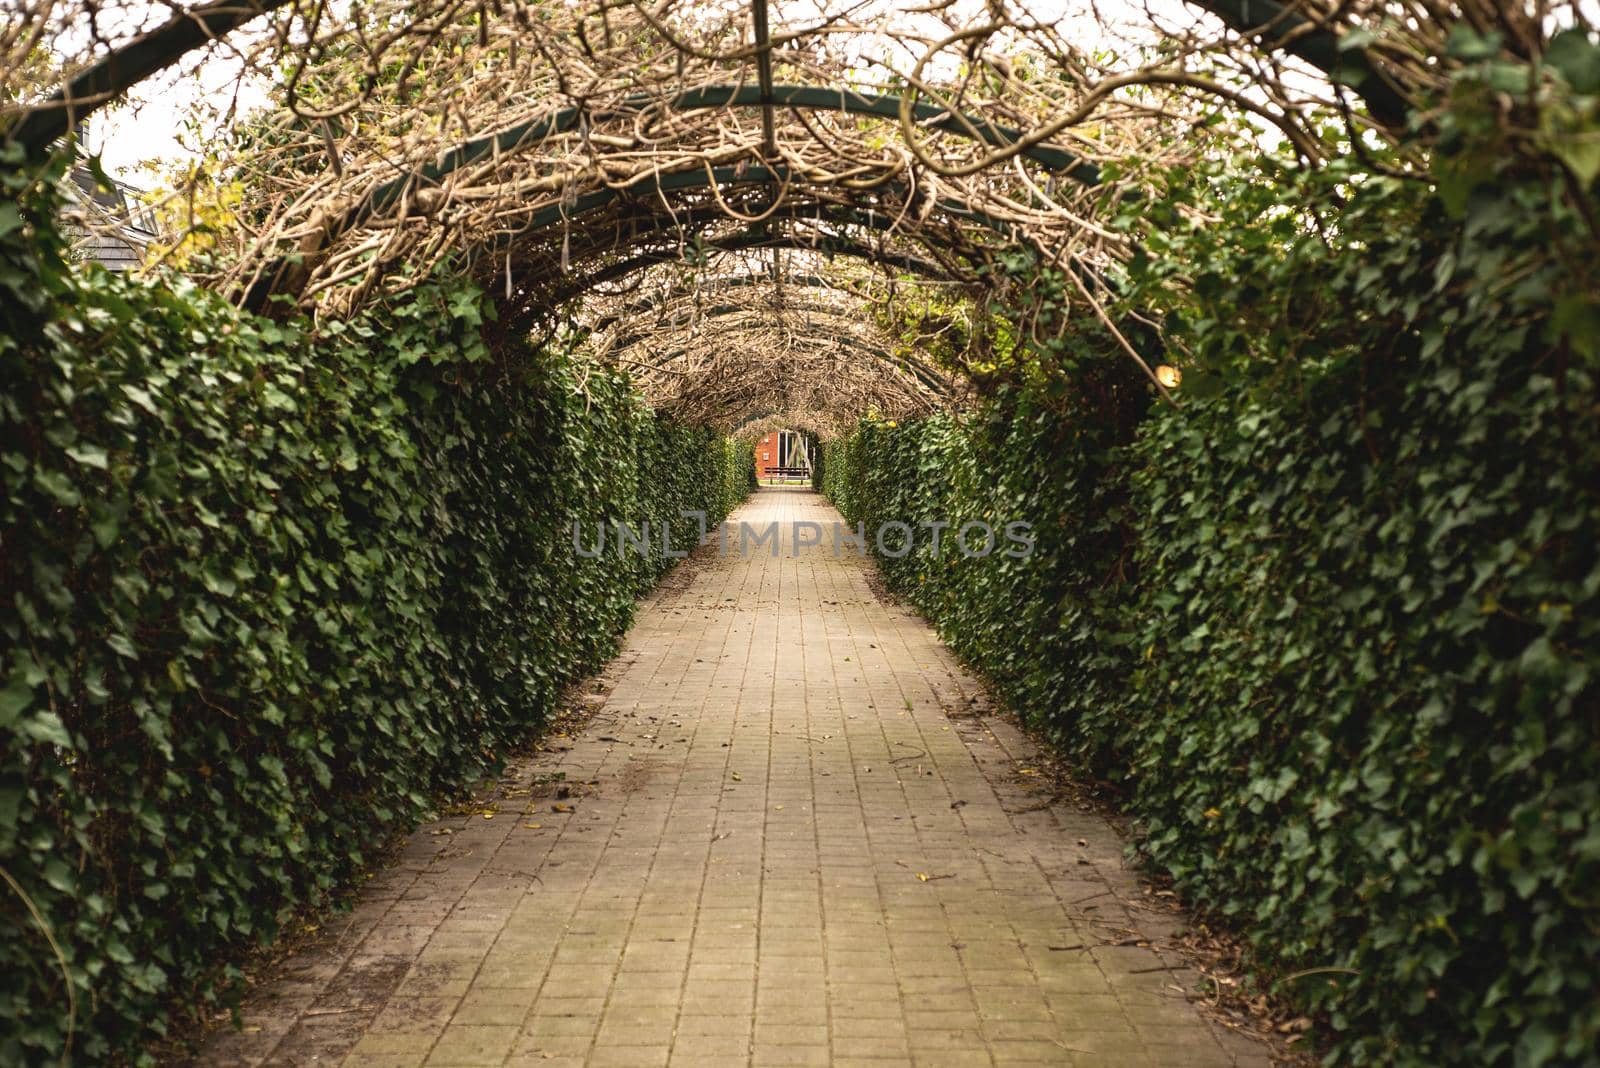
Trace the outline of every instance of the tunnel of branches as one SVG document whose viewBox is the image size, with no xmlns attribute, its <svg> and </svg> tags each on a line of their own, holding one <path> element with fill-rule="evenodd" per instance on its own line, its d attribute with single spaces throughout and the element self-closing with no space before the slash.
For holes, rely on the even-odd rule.
<svg viewBox="0 0 1600 1068">
<path fill-rule="evenodd" d="M 1134 251 L 1104 220 L 1138 202 L 1150 171 L 1199 154 L 1195 134 L 1217 110 L 1233 109 L 1313 165 L 1327 153 L 1300 115 L 1307 98 L 1338 102 L 1354 136 L 1397 137 L 1416 64 L 1396 48 L 1383 57 L 1340 46 L 1336 15 L 1241 0 L 1203 0 L 1201 28 L 1171 33 L 1160 62 L 1125 70 L 1107 65 L 1049 21 L 998 7 L 967 23 L 948 4 L 927 9 L 920 21 L 855 9 L 770 24 L 766 5 L 442 5 L 342 18 L 318 4 L 203 4 L 111 44 L 95 38 L 84 54 L 96 60 L 14 126 L 13 139 L 40 149 L 145 77 L 181 67 L 190 51 L 226 53 L 243 71 L 271 78 L 274 106 L 239 125 L 219 164 L 243 189 L 239 225 L 187 271 L 250 310 L 347 316 L 439 268 L 471 275 L 499 308 L 493 331 L 503 343 L 575 328 L 591 332 L 596 351 L 630 371 L 657 408 L 723 430 L 794 423 L 830 435 L 869 411 L 890 418 L 956 407 L 983 387 L 969 372 L 991 346 L 989 304 L 1025 309 L 1027 293 L 1007 292 L 1006 258 L 1063 270 L 1076 318 L 1102 324 L 1157 392 L 1172 398 L 1150 370 L 1162 358 L 1158 323 L 1130 321 L 1105 273 Z"/>
<path fill-rule="evenodd" d="M 0 236 L 1 504 L 0 613 L 0 917 L 27 934 L 0 946 L 1 1061 L 137 1060 L 184 997 L 212 1008 L 231 997 L 230 955 L 356 883 L 371 844 L 415 827 L 442 793 L 477 780 L 614 654 L 637 601 L 673 564 L 575 562 L 554 517 L 727 512 L 751 493 L 751 441 L 796 429 L 826 443 L 819 487 L 850 522 L 1024 514 L 1044 533 L 1031 563 L 879 559 L 881 574 L 1012 707 L 1127 807 L 1144 861 L 1250 943 L 1232 957 L 1324 1035 L 1330 1064 L 1594 1065 L 1600 1026 L 1600 716 L 1599 480 L 1600 52 L 1592 6 L 1578 0 L 1244 0 L 808 4 L 753 0 L 212 0 L 197 4 L 26 0 L 4 27 Z M 85 124 L 192 79 L 205 86 L 191 164 L 167 170 L 152 198 L 165 227 L 139 271 L 115 278 L 73 263 L 66 237 L 119 229 L 59 190 L 97 180 L 73 139 Z"/>
</svg>

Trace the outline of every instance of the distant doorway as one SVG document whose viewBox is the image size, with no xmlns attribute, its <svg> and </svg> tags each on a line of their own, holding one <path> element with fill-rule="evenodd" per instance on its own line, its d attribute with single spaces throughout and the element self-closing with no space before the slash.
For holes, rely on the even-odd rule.
<svg viewBox="0 0 1600 1068">
<path fill-rule="evenodd" d="M 812 463 L 814 444 L 801 432 L 789 430 L 777 430 L 769 433 L 756 444 L 754 460 L 758 481 L 765 485 L 809 484 L 812 478 Z"/>
</svg>

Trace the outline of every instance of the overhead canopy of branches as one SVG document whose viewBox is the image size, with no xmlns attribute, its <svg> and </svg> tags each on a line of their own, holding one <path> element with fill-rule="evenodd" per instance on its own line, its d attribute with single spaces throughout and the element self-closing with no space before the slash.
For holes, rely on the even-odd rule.
<svg viewBox="0 0 1600 1068">
<path fill-rule="evenodd" d="M 819 254 L 801 251 L 780 258 L 774 253 L 718 254 L 704 271 L 689 271 L 678 265 L 659 266 L 616 295 L 594 290 L 583 305 L 597 352 L 628 369 L 657 406 L 689 420 L 733 430 L 757 416 L 781 426 L 803 426 L 825 436 L 847 430 L 856 417 L 869 411 L 892 419 L 927 414 L 961 400 L 967 390 L 961 376 L 884 328 L 874 311 L 927 285 L 901 280 L 889 282 L 859 265 L 832 265 Z"/>
<path fill-rule="evenodd" d="M 185 9 L 130 2 L 92 5 L 28 0 L 1 36 L 10 137 L 38 149 L 148 74 L 205 59 L 269 102 L 246 110 L 224 92 L 227 134 L 204 173 L 240 190 L 226 229 L 184 269 L 256 310 L 296 305 L 319 316 L 342 315 L 442 265 L 472 274 L 499 304 L 501 330 L 527 334 L 580 304 L 602 306 L 662 271 L 705 275 L 702 285 L 653 287 L 661 301 L 598 332 L 597 342 L 646 381 L 653 396 L 695 417 L 727 424 L 763 411 L 912 412 L 947 403 L 963 390 L 958 370 L 909 359 L 860 315 L 861 281 L 802 292 L 783 273 L 830 274 L 837 260 L 868 264 L 885 278 L 919 278 L 974 295 L 997 284 L 996 261 L 1018 251 L 1063 268 L 1085 313 L 1109 322 L 1106 272 L 1131 253 L 1126 235 L 1103 221 L 1141 195 L 1150 174 L 1241 136 L 1280 141 L 1307 166 L 1380 139 L 1407 144 L 1406 113 L 1445 85 L 1446 36 L 1458 25 L 1493 34 L 1508 52 L 1538 54 L 1553 10 L 1477 0 L 1441 7 L 1433 0 L 1194 0 L 1189 18 L 1127 4 L 1033 9 L 1022 3 L 938 3 L 906 13 L 882 2 L 768 5 L 766 0 L 388 0 L 358 5 L 316 0 L 219 0 Z M 729 260 L 743 256 L 774 282 L 709 296 Z M 41 48 L 55 57 L 54 99 L 38 76 Z M 1215 126 L 1223 110 L 1245 121 Z"/>
</svg>

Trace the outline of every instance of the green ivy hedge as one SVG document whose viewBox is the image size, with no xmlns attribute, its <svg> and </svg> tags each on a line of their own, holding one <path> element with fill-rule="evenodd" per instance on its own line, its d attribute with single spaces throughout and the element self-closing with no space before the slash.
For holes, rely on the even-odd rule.
<svg viewBox="0 0 1600 1068">
<path fill-rule="evenodd" d="M 1018 387 L 1005 386 L 979 411 L 959 418 L 945 415 L 898 424 L 866 420 L 852 437 L 823 443 L 821 488 L 849 519 L 875 532 L 883 522 L 904 521 L 918 531 L 909 554 L 878 559 L 890 583 L 937 623 L 951 647 L 984 671 L 1016 707 L 1054 710 L 1036 721 L 1057 743 L 1089 759 L 1101 774 L 1115 770 L 1115 712 L 1129 667 L 1121 645 L 1100 640 L 1118 627 L 1129 546 L 1123 505 L 1128 494 L 1122 458 L 1113 449 L 1121 433 L 1090 408 L 1094 397 L 1124 396 L 1141 412 L 1148 400 L 1132 379 L 1132 365 L 1097 358 L 1070 337 L 1052 357 L 1077 377 L 1079 388 L 1067 389 L 1065 372 Z M 966 522 L 984 522 L 994 528 L 1004 547 L 1006 522 L 1029 522 L 1037 540 L 1026 559 L 997 551 L 981 558 L 950 550 L 950 540 Z M 925 524 L 949 523 L 938 553 Z"/>
<path fill-rule="evenodd" d="M 1127 789 L 1143 854 L 1201 906 L 1231 918 L 1252 941 L 1261 973 L 1322 1022 L 1332 1061 L 1359 1065 L 1600 1065 L 1600 411 L 1592 339 L 1564 331 L 1562 294 L 1581 263 L 1545 243 L 1578 221 L 1534 213 L 1527 186 L 1483 186 L 1456 217 L 1425 192 L 1376 181 L 1359 190 L 1322 235 L 1300 235 L 1284 203 L 1330 203 L 1326 189 L 1226 182 L 1207 173 L 1206 187 L 1243 190 L 1220 217 L 1162 219 L 1129 284 L 1152 300 L 1166 271 L 1189 271 L 1191 304 L 1169 312 L 1190 347 L 1197 389 L 1182 411 L 1106 399 L 1126 360 L 1091 331 L 1069 336 L 1040 363 L 1062 367 L 1004 391 L 976 415 L 895 425 L 872 421 L 825 448 L 824 489 L 851 521 L 1028 520 L 1040 541 L 1029 560 L 916 552 L 881 567 L 1019 712 Z"/>
<path fill-rule="evenodd" d="M 721 516 L 750 490 L 750 450 L 651 414 L 625 378 L 564 351 L 522 351 L 491 361 L 478 336 L 486 305 L 475 291 L 421 283 L 389 308 L 317 329 L 242 316 L 214 296 L 177 284 L 145 284 L 65 264 L 47 203 L 13 174 L 0 213 L 0 588 L 0 871 L 0 1063 L 137 1061 L 176 998 L 217 999 L 238 972 L 224 963 L 248 944 L 268 942 L 295 909 L 328 903 L 388 835 L 423 816 L 439 792 L 471 781 L 542 720 L 565 684 L 604 661 L 641 594 L 669 565 L 663 555 L 577 558 L 569 525 L 619 519 L 673 525 L 676 544 L 692 544 L 696 529 L 680 508 Z"/>
</svg>

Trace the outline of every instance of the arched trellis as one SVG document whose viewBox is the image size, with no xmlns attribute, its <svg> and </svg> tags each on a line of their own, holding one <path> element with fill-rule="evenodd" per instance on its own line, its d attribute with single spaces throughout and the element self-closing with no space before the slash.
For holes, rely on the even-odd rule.
<svg viewBox="0 0 1600 1068">
<path fill-rule="evenodd" d="M 847 428 L 859 416 L 873 410 L 899 419 L 947 408 L 950 399 L 916 376 L 905 360 L 876 341 L 833 334 L 787 337 L 783 344 L 773 345 L 766 335 L 782 332 L 767 324 L 744 323 L 718 329 L 714 337 L 725 362 L 708 364 L 694 360 L 691 346 L 674 347 L 643 361 L 619 354 L 615 360 L 635 374 L 656 406 L 690 420 L 728 429 L 756 408 L 812 411 L 814 422 L 829 435 Z M 740 359 L 739 347 L 746 346 L 760 358 Z M 687 359 L 692 366 L 680 366 Z"/>
<path fill-rule="evenodd" d="M 853 310 L 845 310 L 814 302 L 802 302 L 780 307 L 764 308 L 747 304 L 716 304 L 670 315 L 651 323 L 637 323 L 629 330 L 606 340 L 602 351 L 621 352 L 639 343 L 658 336 L 665 330 L 687 327 L 693 329 L 703 323 L 712 323 L 721 318 L 739 314 L 769 313 L 777 320 L 793 315 L 805 316 L 807 321 L 841 319 L 851 323 L 860 323 Z"/>
<path fill-rule="evenodd" d="M 578 199 L 567 213 L 544 209 L 512 230 L 495 233 L 482 242 L 480 261 L 496 272 L 504 256 L 520 270 L 529 246 L 547 253 L 551 244 L 564 247 L 563 277 L 590 260 L 614 256 L 619 249 L 647 245 L 660 234 L 677 251 L 716 225 L 727 226 L 733 219 L 721 204 L 688 204 L 651 211 L 653 201 L 637 194 L 694 193 L 713 189 L 719 199 L 736 190 L 759 195 L 781 184 L 763 167 L 742 175 L 737 168 L 716 168 L 710 173 L 698 172 L 669 176 L 628 198 L 611 189 Z M 735 237 L 777 232 L 777 223 L 795 222 L 898 236 L 902 213 L 878 206 L 809 200 L 771 205 L 756 204 L 751 214 L 760 220 L 733 227 Z M 815 246 L 866 250 L 862 257 L 930 277 L 955 278 L 959 257 L 937 248 L 925 251 L 945 253 L 940 264 L 917 256 L 870 249 L 859 242 L 821 235 L 813 239 Z M 290 257 L 266 267 L 251 281 L 241 303 L 253 310 L 264 310 L 275 295 L 303 284 L 306 267 L 303 257 Z M 547 310 L 559 307 L 587 288 L 564 281 L 542 290 L 529 283 L 543 279 L 524 280 L 526 296 Z M 947 218 L 967 220 L 1002 235 L 1005 224 L 978 213 L 968 213 L 954 204 L 940 207 Z M 599 209 L 616 205 L 622 212 L 606 221 L 593 218 Z M 573 250 L 570 243 L 573 232 L 590 241 Z M 955 237 L 947 228 L 942 236 Z"/>
<path fill-rule="evenodd" d="M 535 233 L 560 225 L 579 224 L 584 216 L 613 204 L 627 196 L 648 196 L 665 201 L 665 193 L 714 189 L 719 199 L 744 186 L 783 188 L 793 180 L 783 169 L 757 165 L 744 167 L 717 167 L 699 171 L 647 176 L 619 189 L 605 189 L 578 197 L 572 206 L 545 207 L 528 219 L 524 232 Z M 974 223 L 1012 240 L 1020 237 L 1015 226 L 980 210 L 953 201 L 933 199 L 928 206 L 929 213 L 951 221 Z M 870 199 L 865 205 L 847 201 L 837 204 L 858 225 L 893 231 L 904 220 L 891 207 L 875 207 Z M 869 190 L 906 200 L 912 193 L 901 182 L 886 182 Z M 677 220 L 671 211 L 653 218 Z M 821 222 L 820 203 L 815 206 Z M 805 217 L 797 213 L 787 217 Z M 802 213 L 807 205 L 799 205 Z"/>
<path fill-rule="evenodd" d="M 818 422 L 816 413 L 799 410 L 765 410 L 746 416 L 743 422 L 728 429 L 729 436 L 738 440 L 749 441 L 757 440 L 774 430 L 795 430 L 811 438 L 820 439 L 826 436 L 816 429 Z"/>
<path fill-rule="evenodd" d="M 679 319 L 673 326 L 697 329 L 704 325 L 701 349 L 713 349 L 729 334 L 744 329 L 771 329 L 792 332 L 814 333 L 819 327 L 823 334 L 845 346 L 888 364 L 910 376 L 935 399 L 942 403 L 954 399 L 961 389 L 952 376 L 896 346 L 892 338 L 884 337 L 845 312 L 822 308 L 798 308 L 793 310 L 807 316 L 803 323 L 791 323 L 785 314 L 763 316 L 763 309 L 747 306 L 725 306 L 708 310 L 700 320 Z M 672 336 L 658 328 L 638 331 L 626 337 L 608 342 L 601 347 L 602 354 L 625 360 L 634 348 Z M 673 370 L 668 366 L 675 358 L 690 355 L 694 350 L 684 342 L 651 367 L 661 370 Z M 723 321 L 737 315 L 744 315 L 761 321 L 729 324 Z"/>
<path fill-rule="evenodd" d="M 263 222 L 238 256 L 217 258 L 249 307 L 266 308 L 272 295 L 307 296 L 335 315 L 377 295 L 398 263 L 420 272 L 449 254 L 487 283 L 503 274 L 505 322 L 518 329 L 598 286 L 671 259 L 700 259 L 710 249 L 809 248 L 848 255 L 930 278 L 971 283 L 1008 243 L 1023 243 L 1069 267 L 1096 312 L 1100 267 L 1127 253 L 1119 239 L 1093 224 L 1090 200 L 1054 185 L 1054 175 L 1088 187 L 1105 184 L 1095 155 L 1118 156 L 1080 137 L 1071 147 L 1050 141 L 1122 85 L 1179 86 L 1226 95 L 1225 88 L 1192 75 L 1138 72 L 1084 89 L 1083 106 L 1059 120 L 1004 99 L 945 92 L 921 77 L 927 59 L 956 43 L 1007 92 L 1034 93 L 977 48 L 1001 23 L 962 30 L 931 45 L 902 90 L 839 88 L 843 71 L 820 45 L 833 20 L 771 37 L 764 0 L 753 0 L 754 42 L 718 40 L 712 29 L 696 38 L 657 7 L 539 8 L 541 23 L 530 23 L 520 0 L 474 13 L 477 43 L 423 1 L 390 13 L 385 47 L 406 42 L 411 62 L 458 53 L 509 81 L 487 110 L 488 135 L 449 136 L 450 123 L 412 123 L 415 95 L 367 75 L 354 101 L 318 100 L 272 131 L 297 151 L 294 167 L 259 172 L 282 181 L 283 195 L 251 208 Z M 1263 51 L 1284 51 L 1344 84 L 1377 124 L 1396 128 L 1408 109 L 1397 79 L 1407 60 L 1349 35 L 1349 23 L 1264 0 L 1193 0 Z M 170 22 L 74 76 L 52 106 L 33 109 L 10 125 L 6 135 L 36 150 L 127 86 L 261 13 L 300 5 L 326 15 L 320 0 L 213 0 L 177 14 Z M 518 95 L 517 43 L 532 41 L 555 77 L 543 91 Z M 981 146 L 978 168 L 944 165 L 928 154 L 935 134 Z M 900 125 L 903 143 L 864 141 L 856 120 Z M 323 145 L 326 162 L 302 174 L 296 168 Z M 763 119 L 759 138 L 736 116 L 751 110 Z M 790 74 L 823 73 L 818 81 L 773 77 L 777 62 Z M 604 42 L 591 42 L 584 27 L 604 25 Z M 388 113 L 364 107 L 370 100 L 398 105 Z M 754 64 L 759 84 L 737 81 Z M 1135 191 L 1120 178 L 1112 197 Z M 659 61 L 676 56 L 676 75 Z M 685 77 L 687 67 L 714 77 Z"/>
<path fill-rule="evenodd" d="M 501 311 L 518 327 L 533 320 L 539 312 L 560 307 L 596 287 L 662 262 L 682 262 L 684 251 L 732 251 L 763 248 L 814 251 L 830 256 L 843 256 L 938 282 L 965 284 L 975 290 L 982 286 L 978 275 L 948 248 L 927 250 L 941 256 L 941 262 L 845 236 L 850 231 L 873 233 L 888 239 L 900 239 L 896 214 L 868 206 L 831 204 L 810 201 L 773 206 L 761 220 L 710 240 L 701 235 L 709 225 L 727 222 L 727 214 L 717 207 L 690 207 L 671 212 L 651 212 L 617 221 L 598 250 L 576 249 L 568 266 L 576 275 L 549 289 L 507 289 Z M 621 243 L 645 244 L 658 235 L 672 235 L 676 240 L 622 259 L 611 258 L 611 249 Z M 536 233 L 501 234 L 491 245 L 491 263 L 523 242 L 538 239 Z M 671 184 L 673 190 L 707 189 L 717 178 L 736 179 L 734 174 L 690 174 Z M 1099 288 L 1107 288 L 1093 269 L 1071 260 L 1061 265 Z M 783 222 L 828 227 L 833 233 L 819 232 L 803 235 L 778 229 Z M 606 259 L 605 265 L 586 275 L 578 272 L 590 258 Z M 993 219 L 977 219 L 983 229 L 998 229 L 1000 225 Z M 594 207 L 618 201 L 615 195 L 596 198 Z M 955 217 L 965 217 L 957 205 L 949 209 Z"/>
<path fill-rule="evenodd" d="M 520 221 L 515 230 L 496 233 L 480 243 L 485 258 L 498 265 L 500 254 L 512 255 L 513 246 L 549 246 L 557 234 L 568 253 L 561 257 L 563 274 L 573 263 L 568 243 L 573 232 L 605 239 L 597 249 L 578 251 L 579 260 L 668 231 L 687 236 L 708 225 L 741 218 L 773 223 L 789 219 L 913 236 L 935 228 L 941 245 L 957 250 L 957 256 L 970 256 L 983 245 L 967 236 L 975 226 L 1005 241 L 1044 250 L 1036 236 L 985 211 L 945 198 L 930 198 L 918 205 L 915 189 L 899 181 L 883 181 L 828 202 L 825 190 L 812 190 L 817 198 L 794 203 L 779 203 L 769 194 L 801 185 L 788 170 L 756 164 L 647 175 L 617 188 L 605 188 L 575 197 L 572 202 L 542 207 Z M 260 270 L 252 280 L 242 303 L 253 310 L 262 310 L 274 296 L 298 293 L 305 285 L 316 262 L 317 253 L 345 224 L 330 226 L 316 249 L 304 248 Z M 673 203 L 669 195 L 702 192 L 711 194 L 714 204 Z M 746 212 L 731 212 L 727 203 L 737 193 L 753 199 Z M 620 214 L 596 224 L 592 218 L 614 206 Z M 916 211 L 919 216 L 912 233 L 907 233 L 907 220 Z M 560 304 L 560 296 L 544 296 L 546 305 Z"/>
<path fill-rule="evenodd" d="M 821 349 L 834 348 L 856 352 L 889 366 L 913 379 L 926 390 L 925 397 L 929 403 L 920 407 L 930 409 L 941 406 L 940 402 L 947 400 L 952 387 L 949 382 L 921 377 L 917 372 L 918 364 L 903 357 L 882 344 L 841 334 L 826 333 L 807 339 L 807 344 Z M 637 361 L 625 361 L 636 367 L 647 367 L 657 370 L 667 370 L 674 361 L 691 353 L 687 347 L 678 347 L 665 352 L 654 362 L 647 365 Z M 728 336 L 771 328 L 752 324 L 739 324 L 719 329 L 715 336 L 725 340 Z"/>
<path fill-rule="evenodd" d="M 890 280 L 862 270 L 818 273 L 814 256 L 798 252 L 797 272 L 781 270 L 768 253 L 757 270 L 741 261 L 745 274 L 689 273 L 663 266 L 636 289 L 604 300 L 586 299 L 583 306 L 594 309 L 587 326 L 595 353 L 630 370 L 654 404 L 725 426 L 731 414 L 722 400 L 743 388 L 747 393 L 734 408 L 775 402 L 765 369 L 786 352 L 793 338 L 809 336 L 807 362 L 788 364 L 785 373 L 808 382 L 808 398 L 787 398 L 787 407 L 821 408 L 832 377 L 839 375 L 836 350 L 845 350 L 854 362 L 872 364 L 886 387 L 881 390 L 835 390 L 833 430 L 872 410 L 898 419 L 963 404 L 972 391 L 962 376 L 886 329 L 878 305 L 900 296 L 909 301 L 929 292 L 924 283 L 904 278 Z M 940 286 L 940 301 L 948 301 L 953 290 Z M 900 389 L 909 379 L 913 394 Z"/>
<path fill-rule="evenodd" d="M 875 247 L 849 237 L 829 235 L 809 235 L 773 230 L 761 223 L 738 229 L 731 235 L 703 242 L 699 248 L 706 253 L 727 253 L 759 250 L 809 252 L 829 257 L 840 257 L 899 271 L 938 282 L 973 281 L 959 278 L 946 265 L 909 254 Z M 571 280 L 547 292 L 547 303 L 535 309 L 520 311 L 511 321 L 513 328 L 532 326 L 535 315 L 549 308 L 558 308 L 602 286 L 656 266 L 683 263 L 681 252 L 674 247 L 642 252 L 609 262 L 578 279 Z"/>
<path fill-rule="evenodd" d="M 818 274 L 784 274 L 776 279 L 770 271 L 758 274 L 750 273 L 704 280 L 694 289 L 672 294 L 677 299 L 696 298 L 710 292 L 745 288 L 778 286 L 808 290 L 824 290 L 846 293 L 851 292 L 839 286 L 839 280 Z M 662 306 L 662 297 L 654 297 L 629 302 L 601 316 L 591 327 L 596 331 L 603 331 L 619 322 L 623 317 L 659 310 Z"/>
<path fill-rule="evenodd" d="M 497 154 L 511 153 L 554 135 L 577 129 L 581 121 L 601 122 L 611 115 L 574 106 L 519 123 L 498 133 L 468 141 L 446 152 L 438 162 L 377 188 L 349 213 L 343 225 L 358 225 L 362 218 L 381 213 L 399 203 L 411 188 L 438 184 L 459 168 Z M 663 106 L 676 112 L 716 108 L 787 108 L 837 111 L 849 114 L 897 118 L 903 103 L 901 95 L 860 92 L 846 88 L 793 85 L 774 85 L 769 92 L 753 85 L 716 85 L 697 88 L 667 99 Z M 909 104 L 917 122 L 958 136 L 969 137 L 995 147 L 1015 145 L 1023 135 L 1020 130 L 924 103 Z M 1099 167 L 1058 146 L 1040 144 L 1022 150 L 1021 155 L 1039 165 L 1087 185 L 1099 184 Z M 623 102 L 616 115 L 656 105 L 655 97 L 641 96 Z"/>
</svg>

